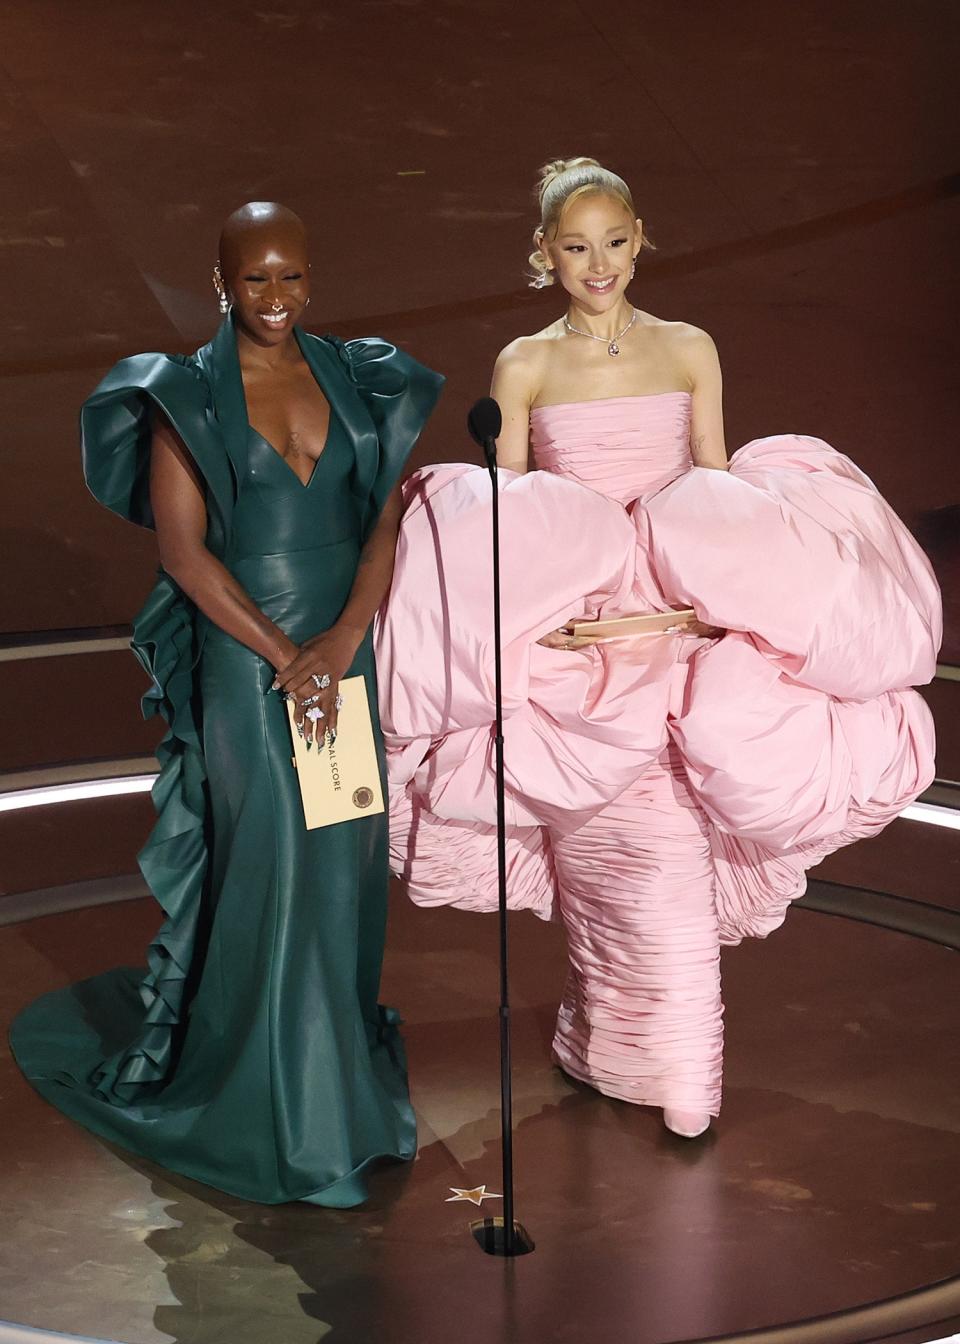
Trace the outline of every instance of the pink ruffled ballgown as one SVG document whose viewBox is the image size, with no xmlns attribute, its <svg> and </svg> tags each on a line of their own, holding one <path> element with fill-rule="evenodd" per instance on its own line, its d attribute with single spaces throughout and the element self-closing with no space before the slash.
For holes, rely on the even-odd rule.
<svg viewBox="0 0 960 1344">
<path fill-rule="evenodd" d="M 934 774 L 930 712 L 911 687 L 931 679 L 941 632 L 939 594 L 928 563 L 910 535 L 854 463 L 818 439 L 791 435 L 753 441 L 734 455 L 728 472 L 693 467 L 689 453 L 690 396 L 672 392 L 544 407 L 530 416 L 538 472 L 500 474 L 509 901 L 512 907 L 563 918 L 571 965 L 554 1040 L 555 1057 L 566 1071 L 612 1096 L 643 1104 L 718 1114 L 723 1067 L 719 945 L 770 933 L 805 886 L 805 870 L 837 847 L 879 831 L 929 784 Z M 496 878 L 489 476 L 478 467 L 442 464 L 409 479 L 394 582 L 376 634 L 382 720 L 387 743 L 393 864 L 415 902 L 485 911 L 496 908 Z M 684 607 L 728 633 L 718 640 L 669 633 L 568 652 L 540 646 L 537 639 L 570 618 Z"/>
</svg>

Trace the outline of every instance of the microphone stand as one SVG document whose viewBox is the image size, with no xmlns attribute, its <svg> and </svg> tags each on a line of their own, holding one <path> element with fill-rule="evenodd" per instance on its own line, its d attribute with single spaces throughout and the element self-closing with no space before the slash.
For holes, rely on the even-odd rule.
<svg viewBox="0 0 960 1344">
<path fill-rule="evenodd" d="M 500 998 L 499 1013 L 501 1090 L 503 1217 L 501 1230 L 499 1220 L 487 1219 L 475 1232 L 476 1238 L 487 1253 L 509 1257 L 525 1254 L 535 1248 L 524 1228 L 514 1222 L 511 1033 L 508 972 L 508 951 L 504 753 L 502 698 L 499 496 L 495 437 L 483 437 L 482 446 L 492 485 L 492 525 L 495 693 L 495 755 L 498 879 Z"/>
</svg>

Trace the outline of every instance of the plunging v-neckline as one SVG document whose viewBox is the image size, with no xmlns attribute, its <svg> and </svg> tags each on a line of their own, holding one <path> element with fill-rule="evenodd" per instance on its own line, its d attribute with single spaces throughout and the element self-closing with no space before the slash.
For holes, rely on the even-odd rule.
<svg viewBox="0 0 960 1344">
<path fill-rule="evenodd" d="M 326 453 L 330 438 L 333 418 L 335 413 L 331 399 L 307 359 L 295 328 L 294 336 L 304 364 L 327 403 L 329 411 L 327 429 L 322 449 L 316 458 L 307 481 L 302 480 L 272 442 L 254 426 L 250 420 L 246 390 L 243 380 L 242 365 L 239 370 L 239 377 L 244 413 L 248 427 L 263 441 L 295 479 L 300 487 L 305 490 L 309 489 L 315 476 L 320 462 Z"/>
<path fill-rule="evenodd" d="M 334 411 L 331 404 L 327 431 L 321 451 L 314 460 L 312 469 L 307 480 L 303 481 L 290 464 L 271 441 L 248 420 L 249 427 L 252 433 L 256 434 L 294 479 L 301 488 L 305 490 L 309 489 L 315 477 L 320 463 L 326 454 L 330 440 Z"/>
</svg>

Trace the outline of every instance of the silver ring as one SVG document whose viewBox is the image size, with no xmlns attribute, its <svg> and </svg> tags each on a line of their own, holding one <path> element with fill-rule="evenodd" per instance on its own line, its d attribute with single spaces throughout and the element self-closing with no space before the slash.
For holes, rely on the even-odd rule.
<svg viewBox="0 0 960 1344">
<path fill-rule="evenodd" d="M 335 709 L 339 711 L 343 706 L 344 701 L 342 695 L 338 693 L 335 698 L 334 703 Z"/>
<path fill-rule="evenodd" d="M 308 707 L 317 703 L 318 703 L 321 698 L 319 694 L 315 694 L 308 697 L 303 700 L 304 707 Z"/>
<path fill-rule="evenodd" d="M 305 717 L 309 719 L 314 723 L 321 719 L 325 718 L 325 714 L 323 710 L 315 706 L 306 711 Z"/>
<path fill-rule="evenodd" d="M 328 688 L 331 683 L 329 675 L 325 673 L 321 675 L 314 673 L 311 678 L 319 690 L 324 690 Z"/>
</svg>

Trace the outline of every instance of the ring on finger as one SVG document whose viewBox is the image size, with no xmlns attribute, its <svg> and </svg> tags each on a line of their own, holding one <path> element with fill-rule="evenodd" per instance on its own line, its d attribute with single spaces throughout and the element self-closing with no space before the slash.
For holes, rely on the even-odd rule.
<svg viewBox="0 0 960 1344">
<path fill-rule="evenodd" d="M 326 717 L 324 711 L 317 706 L 313 706 L 306 711 L 305 717 L 309 719 L 314 723 Z"/>
<path fill-rule="evenodd" d="M 314 672 L 311 677 L 318 690 L 324 690 L 328 688 L 330 684 L 330 679 L 329 675 L 325 673 L 321 675 Z"/>
<path fill-rule="evenodd" d="M 304 699 L 303 703 L 305 707 L 309 707 L 318 703 L 321 698 L 319 694 L 314 694 Z"/>
<path fill-rule="evenodd" d="M 338 712 L 343 706 L 343 696 L 339 693 L 335 697 L 334 703 L 334 707 Z"/>
</svg>

